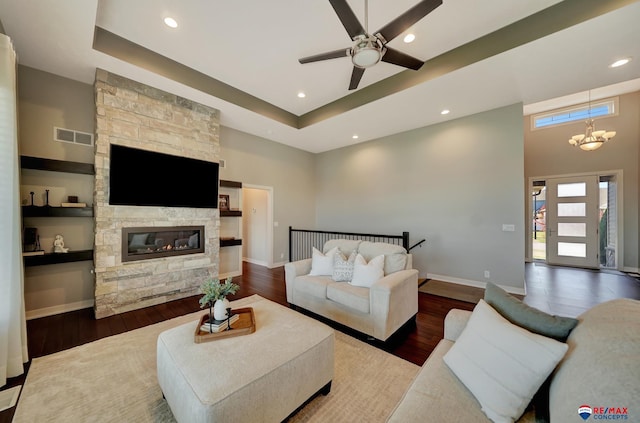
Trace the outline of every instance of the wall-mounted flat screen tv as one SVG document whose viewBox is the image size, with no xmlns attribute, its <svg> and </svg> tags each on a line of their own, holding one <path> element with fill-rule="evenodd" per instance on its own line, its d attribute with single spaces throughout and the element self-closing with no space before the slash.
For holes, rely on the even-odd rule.
<svg viewBox="0 0 640 423">
<path fill-rule="evenodd" d="M 219 167 L 218 163 L 160 153 L 112 144 L 110 152 L 109 196 L 109 204 L 114 205 L 179 207 L 202 208 L 218 208 L 218 187 Z"/>
</svg>

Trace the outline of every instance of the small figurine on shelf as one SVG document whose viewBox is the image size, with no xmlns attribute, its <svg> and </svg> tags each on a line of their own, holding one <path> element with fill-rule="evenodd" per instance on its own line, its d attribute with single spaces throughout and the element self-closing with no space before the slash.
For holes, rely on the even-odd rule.
<svg viewBox="0 0 640 423">
<path fill-rule="evenodd" d="M 34 204 L 34 194 L 35 194 L 32 190 L 30 193 L 31 201 L 30 207 L 31 205 L 33 208 Z"/>
<path fill-rule="evenodd" d="M 64 245 L 64 240 L 62 235 L 59 234 L 55 236 L 54 243 L 54 253 L 67 253 L 69 250 L 69 248 L 65 248 Z"/>
<path fill-rule="evenodd" d="M 45 189 L 45 207 L 50 207 L 49 200 L 49 189 Z"/>
</svg>

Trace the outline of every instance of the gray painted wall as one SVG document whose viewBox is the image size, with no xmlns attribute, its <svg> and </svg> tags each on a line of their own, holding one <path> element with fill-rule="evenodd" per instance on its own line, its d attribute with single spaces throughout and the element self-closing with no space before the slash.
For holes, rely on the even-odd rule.
<svg viewBox="0 0 640 423">
<path fill-rule="evenodd" d="M 227 161 L 227 168 L 221 170 L 221 178 L 274 187 L 274 234 L 273 263 L 286 261 L 288 250 L 288 227 L 391 233 L 410 232 L 412 244 L 425 237 L 427 244 L 412 251 L 421 276 L 474 285 L 490 280 L 516 293 L 523 289 L 524 269 L 526 177 L 601 170 L 624 169 L 625 266 L 638 269 L 639 229 L 638 204 L 640 153 L 640 92 L 620 97 L 620 116 L 601 123 L 618 131 L 617 138 L 599 151 L 590 154 L 571 148 L 565 140 L 584 129 L 580 123 L 531 134 L 527 118 L 523 125 L 521 104 L 515 105 L 317 155 L 309 153 L 226 127 L 221 127 L 221 157 Z M 88 132 L 94 132 L 93 87 L 20 65 L 19 74 L 20 154 L 93 163 L 93 149 L 52 141 L 53 125 Z M 64 306 L 93 300 L 93 279 L 88 262 L 27 269 L 25 287 L 27 310 Z M 55 222 L 72 238 L 66 238 L 69 245 L 91 244 L 91 228 L 81 228 L 78 241 L 73 239 L 77 222 Z M 502 232 L 502 224 L 515 224 L 515 232 Z M 52 223 L 48 220 L 37 224 L 43 228 Z M 484 270 L 490 270 L 490 279 L 484 279 Z"/>
<path fill-rule="evenodd" d="M 637 272 L 640 267 L 639 212 L 640 175 L 638 170 L 640 166 L 640 91 L 619 96 L 619 115 L 596 119 L 596 129 L 617 130 L 616 137 L 596 151 L 586 152 L 569 145 L 568 140 L 572 135 L 584 133 L 585 127 L 584 121 L 532 131 L 530 115 L 524 118 L 525 147 L 525 171 L 526 181 L 530 177 L 535 177 L 617 170 L 623 170 L 623 193 L 624 197 L 623 210 L 624 236 L 623 267 L 628 270 Z"/>
<path fill-rule="evenodd" d="M 94 163 L 94 148 L 53 141 L 53 127 L 57 126 L 90 133 L 94 133 L 95 106 L 92 86 L 28 67 L 19 65 L 18 72 L 19 123 L 19 142 L 20 154 L 55 159 Z M 25 307 L 29 318 L 92 306 L 94 298 L 94 278 L 91 272 L 93 262 L 81 262 L 25 268 Z M 50 190 L 50 204 L 55 205 L 66 200 L 66 195 L 78 195 L 81 202 L 92 204 L 93 176 L 31 170 L 23 170 L 21 176 L 21 194 L 23 203 L 27 204 L 30 189 L 34 191 L 36 205 L 44 205 L 43 193 L 46 188 Z M 59 233 L 65 237 L 65 246 L 75 250 L 93 248 L 93 218 L 25 218 L 25 225 L 38 227 L 42 248 L 51 252 L 54 236 Z"/>
<path fill-rule="evenodd" d="M 88 84 L 75 81 L 25 66 L 19 66 L 18 81 L 20 118 L 19 123 L 21 154 L 46 158 L 90 163 L 94 163 L 94 149 L 90 147 L 55 141 L 53 137 L 53 126 L 89 133 L 94 133 L 95 119 L 95 107 L 93 86 Z"/>
<path fill-rule="evenodd" d="M 221 127 L 220 140 L 221 151 L 219 156 L 226 161 L 226 168 L 220 168 L 220 179 L 241 181 L 246 184 L 250 184 L 273 187 L 274 220 L 279 226 L 274 227 L 273 256 L 273 263 L 282 263 L 288 259 L 288 226 L 305 229 L 314 229 L 316 217 L 315 206 L 315 182 L 314 178 L 315 158 L 313 154 L 246 133 L 225 127 Z"/>
<path fill-rule="evenodd" d="M 523 153 L 522 104 L 510 106 L 320 154 L 317 158 L 317 229 L 393 234 L 409 231 L 412 244 L 423 238 L 427 239 L 426 246 L 412 250 L 415 265 L 421 276 L 479 286 L 490 280 L 515 292 L 523 292 L 524 283 L 523 174 Z M 515 224 L 515 232 L 502 232 L 502 224 Z M 484 277 L 484 270 L 490 271 L 490 279 Z"/>
</svg>

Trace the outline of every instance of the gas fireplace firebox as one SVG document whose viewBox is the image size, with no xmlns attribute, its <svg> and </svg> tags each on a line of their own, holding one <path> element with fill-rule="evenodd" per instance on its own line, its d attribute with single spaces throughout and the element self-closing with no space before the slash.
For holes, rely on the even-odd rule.
<svg viewBox="0 0 640 423">
<path fill-rule="evenodd" d="M 122 261 L 125 262 L 189 254 L 204 253 L 204 226 L 178 226 L 176 227 L 130 227 L 122 229 Z"/>
</svg>

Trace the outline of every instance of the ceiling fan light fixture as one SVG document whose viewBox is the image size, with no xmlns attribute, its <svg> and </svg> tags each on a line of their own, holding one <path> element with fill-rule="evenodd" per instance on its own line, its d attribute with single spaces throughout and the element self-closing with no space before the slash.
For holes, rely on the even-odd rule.
<svg viewBox="0 0 640 423">
<path fill-rule="evenodd" d="M 357 40 L 352 50 L 352 63 L 359 68 L 368 68 L 378 63 L 381 59 L 384 52 L 376 37 L 367 38 L 362 38 Z"/>
</svg>

